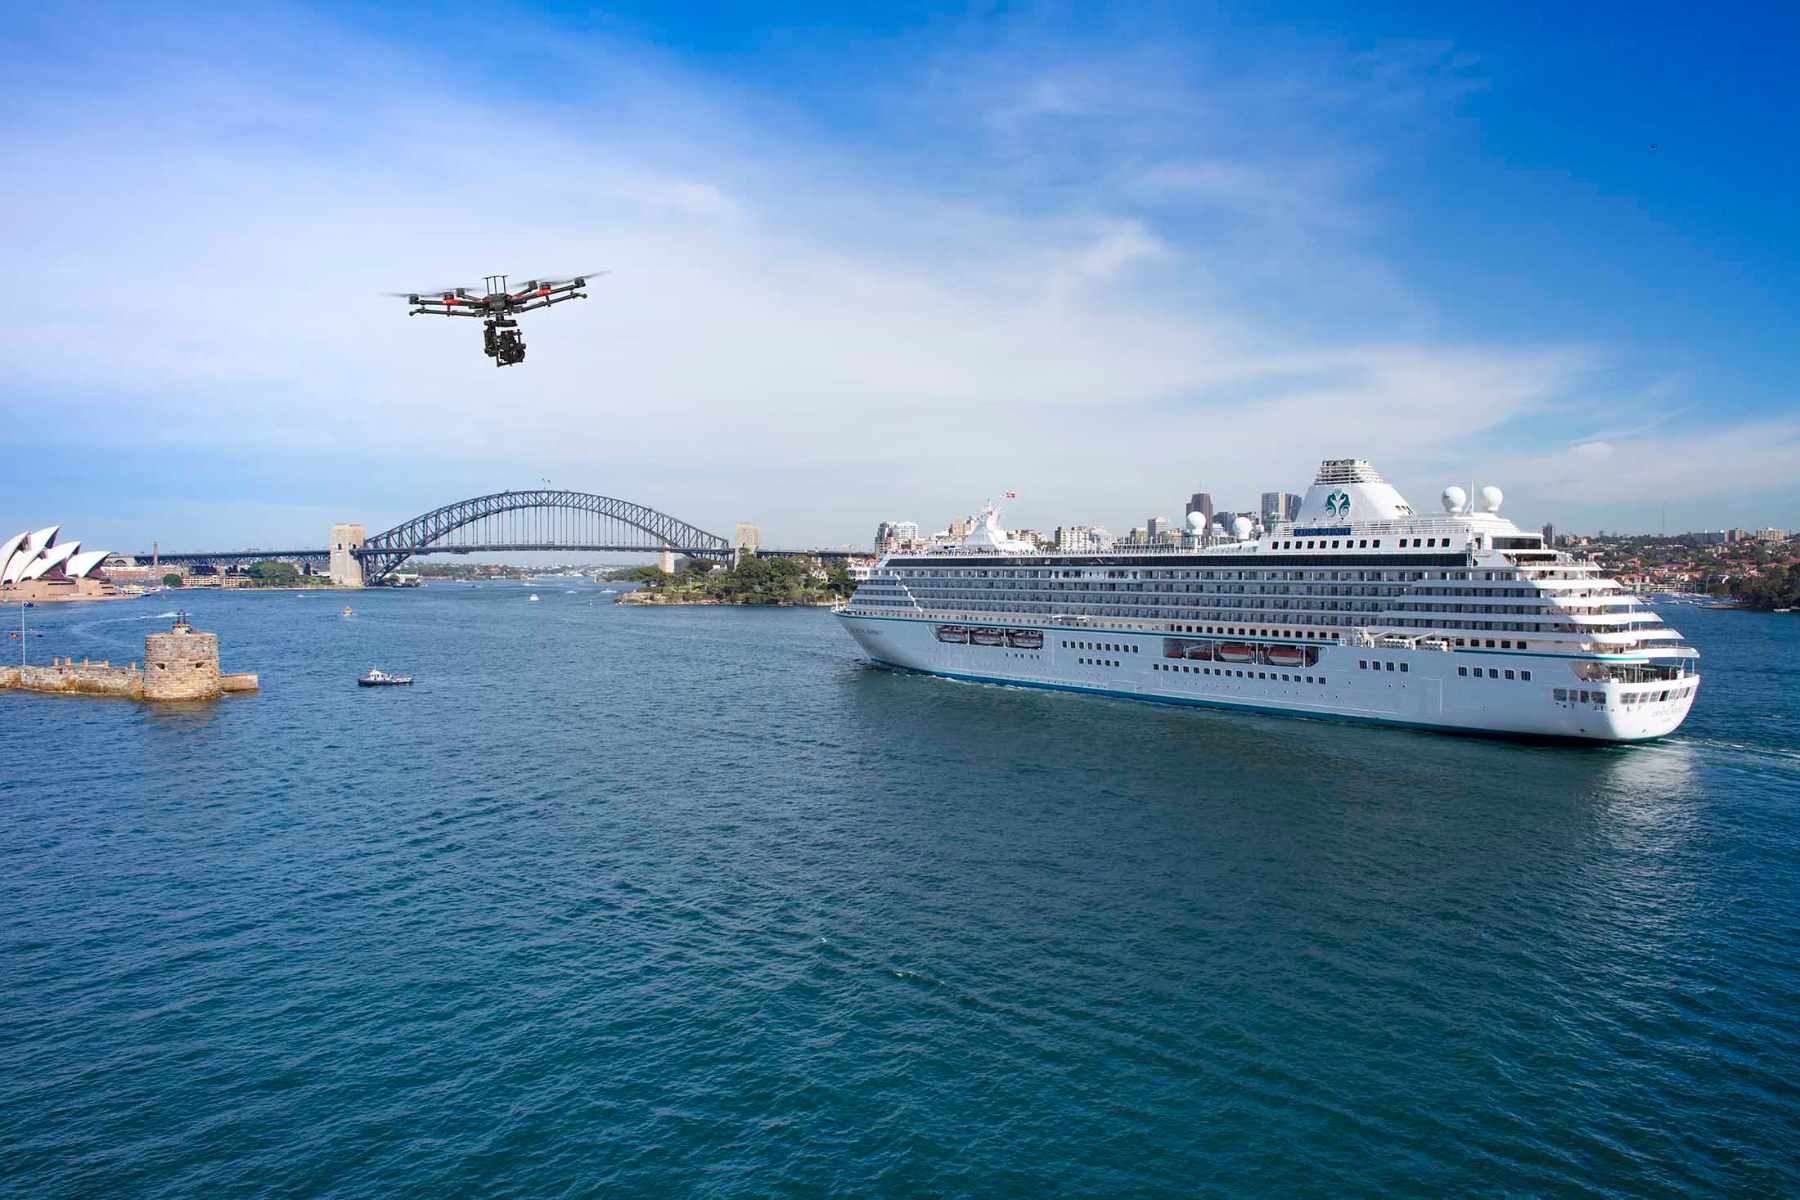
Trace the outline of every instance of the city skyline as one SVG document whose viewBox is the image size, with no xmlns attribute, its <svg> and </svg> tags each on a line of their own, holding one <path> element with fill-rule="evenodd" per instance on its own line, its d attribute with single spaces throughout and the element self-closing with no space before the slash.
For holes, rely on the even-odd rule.
<svg viewBox="0 0 1800 1200">
<path fill-rule="evenodd" d="M 53 283 L 12 321 L 0 512 L 19 527 L 52 513 L 119 547 L 310 542 L 341 520 L 382 529 L 441 503 L 540 480 L 640 501 L 725 535 L 747 520 L 773 545 L 861 543 L 884 517 L 965 509 L 1001 484 L 1019 489 L 1018 523 L 1041 529 L 1075 519 L 1124 530 L 1172 507 L 1193 479 L 1234 510 L 1256 510 L 1260 491 L 1301 489 L 1325 457 L 1366 457 L 1422 506 L 1450 479 L 1498 483 L 1521 523 L 1629 530 L 1800 525 L 1796 231 L 1782 209 L 1794 167 L 1764 151 L 1793 107 L 1791 12 L 1680 43 L 1687 74 L 1660 69 L 1674 33 L 1608 9 L 1555 14 L 1564 36 L 1544 41 L 1538 12 L 1334 16 L 1303 5 L 1242 20 L 1134 6 L 1086 17 L 1048 10 L 962 15 L 895 7 L 875 27 L 822 7 L 771 17 L 616 7 L 608 17 L 521 13 L 498 50 L 481 16 L 320 6 L 255 8 L 188 22 L 138 8 L 23 11 L 1 56 L 18 94 L 8 194 L 15 275 Z M 530 326 L 532 361 L 510 371 L 487 370 L 458 322 L 409 321 L 383 289 L 607 266 L 589 301 Z M 180 306 L 147 303 L 157 287 L 182 289 Z M 1739 85 L 1722 93 L 1701 82 L 1727 69 Z"/>
</svg>

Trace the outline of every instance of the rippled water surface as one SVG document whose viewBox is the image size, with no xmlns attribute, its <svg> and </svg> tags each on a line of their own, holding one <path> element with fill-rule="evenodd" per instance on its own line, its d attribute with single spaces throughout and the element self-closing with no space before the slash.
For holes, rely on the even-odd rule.
<svg viewBox="0 0 1800 1200">
<path fill-rule="evenodd" d="M 260 671 L 261 695 L 178 709 L 0 693 L 0 1193 L 23 1196 L 1109 1195 L 1794 1194 L 1800 1191 L 1800 713 L 1793 654 L 1800 616 L 1668 610 L 1706 655 L 1695 714 L 1675 739 L 1625 750 L 1535 746 L 952 683 L 868 670 L 825 612 L 616 607 L 589 584 L 545 583 L 448 587 L 355 596 L 352 619 L 330 595 L 188 595 L 196 625 L 221 633 L 227 667 Z M 169 602 L 34 609 L 31 653 L 135 659 Z M 358 690 L 353 677 L 373 663 L 420 677 L 413 690 Z"/>
</svg>

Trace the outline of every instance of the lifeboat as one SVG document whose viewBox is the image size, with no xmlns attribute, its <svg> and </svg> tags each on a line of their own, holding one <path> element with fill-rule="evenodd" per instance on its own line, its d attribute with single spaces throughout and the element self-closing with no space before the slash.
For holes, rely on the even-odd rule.
<svg viewBox="0 0 1800 1200">
<path fill-rule="evenodd" d="M 1266 653 L 1266 661 L 1272 665 L 1290 667 L 1298 667 L 1304 664 L 1305 656 L 1304 651 L 1301 647 L 1289 646 L 1275 646 L 1269 648 Z"/>
<path fill-rule="evenodd" d="M 936 627 L 936 637 L 941 642 L 955 644 L 967 644 L 969 640 L 969 631 L 966 627 L 951 625 Z"/>
<path fill-rule="evenodd" d="M 1164 644 L 1164 658 L 1179 660 L 1185 657 L 1184 650 L 1184 643 L 1170 640 L 1166 640 Z"/>
<path fill-rule="evenodd" d="M 1040 630 L 1008 630 L 1006 636 L 1008 645 L 1014 648 L 1032 650 L 1042 649 L 1043 643 L 1043 635 Z"/>
<path fill-rule="evenodd" d="M 1189 646 L 1184 656 L 1190 660 L 1211 661 L 1214 657 L 1214 649 L 1210 643 L 1202 643 Z"/>
<path fill-rule="evenodd" d="M 998 629 L 976 627 L 970 630 L 970 640 L 973 644 L 987 646 L 1001 646 L 1005 644 L 1006 638 L 1004 632 Z"/>
<path fill-rule="evenodd" d="M 1219 661 L 1235 663 L 1247 663 L 1253 661 L 1254 651 L 1249 645 L 1235 643 L 1225 643 L 1218 647 L 1216 656 Z"/>
</svg>

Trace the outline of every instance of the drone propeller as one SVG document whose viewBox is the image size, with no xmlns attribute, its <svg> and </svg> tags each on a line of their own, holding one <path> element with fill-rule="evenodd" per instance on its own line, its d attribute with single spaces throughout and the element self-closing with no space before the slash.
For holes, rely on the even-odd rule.
<svg viewBox="0 0 1800 1200">
<path fill-rule="evenodd" d="M 468 295 L 473 289 L 466 287 L 444 287 L 440 288 L 418 289 L 412 291 L 400 292 L 382 292 L 381 295 L 405 299 L 415 297 L 435 299 L 448 295 L 463 297 Z"/>
<path fill-rule="evenodd" d="M 601 276 L 611 273 L 607 270 L 599 270 L 567 276 L 529 276 L 526 290 L 536 287 L 556 287 L 584 283 L 587 279 Z"/>
</svg>

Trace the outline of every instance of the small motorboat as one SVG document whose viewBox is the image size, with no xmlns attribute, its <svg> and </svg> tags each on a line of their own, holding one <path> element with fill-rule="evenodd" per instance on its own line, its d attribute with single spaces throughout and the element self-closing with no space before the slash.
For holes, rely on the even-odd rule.
<svg viewBox="0 0 1800 1200">
<path fill-rule="evenodd" d="M 536 593 L 532 593 L 528 598 L 528 602 L 539 602 L 540 598 Z"/>
<path fill-rule="evenodd" d="M 353 616 L 353 609 L 349 606 L 345 606 L 341 611 L 341 616 L 346 617 Z"/>
<path fill-rule="evenodd" d="M 409 676 L 401 676 L 391 675 L 377 668 L 372 667 L 366 674 L 358 679 L 359 686 L 367 687 L 390 686 L 409 686 L 413 684 L 413 678 Z"/>
</svg>

